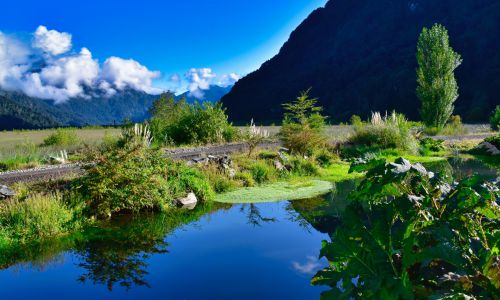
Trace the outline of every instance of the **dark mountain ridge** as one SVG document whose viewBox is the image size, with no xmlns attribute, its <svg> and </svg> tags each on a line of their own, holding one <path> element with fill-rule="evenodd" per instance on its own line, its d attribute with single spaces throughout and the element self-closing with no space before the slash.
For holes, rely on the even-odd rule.
<svg viewBox="0 0 500 300">
<path fill-rule="evenodd" d="M 460 89 L 460 96 L 456 103 L 455 113 L 460 115 L 468 122 L 484 122 L 496 104 L 500 103 L 500 0 L 465 0 L 461 1 L 443 0 L 374 0 L 330 0 L 324 7 L 316 10 L 295 30 L 276 56 L 262 65 L 260 69 L 239 80 L 230 92 L 222 98 L 231 119 L 236 122 L 247 122 L 251 117 L 261 122 L 271 122 L 280 121 L 282 114 L 281 104 L 295 98 L 299 92 L 311 88 L 311 95 L 318 98 L 332 122 L 347 121 L 353 113 L 366 117 L 373 111 L 389 111 L 394 109 L 404 113 L 412 119 L 418 119 L 419 101 L 416 96 L 416 46 L 419 34 L 424 26 L 430 27 L 435 23 L 441 23 L 448 28 L 452 47 L 463 56 L 464 61 L 456 73 Z"/>
</svg>

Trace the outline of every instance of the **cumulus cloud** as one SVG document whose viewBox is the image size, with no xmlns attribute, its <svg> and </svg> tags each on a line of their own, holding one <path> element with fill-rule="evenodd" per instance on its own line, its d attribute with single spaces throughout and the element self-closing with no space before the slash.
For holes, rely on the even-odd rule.
<svg viewBox="0 0 500 300">
<path fill-rule="evenodd" d="M 217 83 L 217 85 L 224 87 L 227 87 L 233 85 L 240 79 L 241 79 L 241 76 L 235 73 L 228 73 L 230 74 L 226 74 L 220 77 Z"/>
<path fill-rule="evenodd" d="M 149 70 L 144 66 L 132 59 L 124 59 L 117 57 L 110 57 L 104 62 L 102 70 L 101 78 L 109 82 L 112 82 L 117 89 L 124 89 L 125 87 L 129 87 L 152 94 L 158 94 L 162 90 L 152 87 L 152 80 L 160 76 L 160 72 L 154 72 Z"/>
<path fill-rule="evenodd" d="M 59 32 L 55 30 L 49 30 L 44 26 L 39 26 L 34 33 L 33 43 L 33 47 L 41 50 L 52 55 L 57 55 L 62 54 L 67 52 L 71 49 L 72 45 L 72 38 L 71 34 L 64 32 Z"/>
<path fill-rule="evenodd" d="M 23 44 L 12 38 L 0 32 L 0 85 L 8 89 L 15 89 L 19 80 L 29 68 L 29 59 L 30 51 Z"/>
<path fill-rule="evenodd" d="M 30 46 L 13 36 L 9 36 L 0 32 L 0 88 L 7 90 L 19 90 L 30 96 L 46 99 L 51 99 L 58 103 L 63 102 L 74 97 L 91 97 L 87 93 L 94 94 L 98 91 L 102 91 L 106 96 L 112 96 L 119 90 L 130 88 L 152 94 L 160 94 L 161 90 L 153 87 L 153 79 L 159 77 L 161 73 L 152 71 L 134 60 L 111 57 L 106 60 L 101 68 L 98 61 L 92 57 L 91 51 L 83 47 L 79 53 L 69 52 L 72 46 L 70 34 L 53 30 L 49 30 L 44 26 L 39 26 L 33 34 L 33 40 Z"/>
<path fill-rule="evenodd" d="M 226 74 L 220 77 L 218 77 L 216 73 L 215 74 L 211 68 L 192 68 L 185 74 L 185 78 L 188 83 L 188 87 L 189 95 L 200 99 L 204 97 L 204 91 L 208 90 L 211 85 L 218 85 L 224 87 L 232 85 L 238 80 L 240 79 L 240 76 L 235 73 Z"/>
<path fill-rule="evenodd" d="M 99 63 L 91 57 L 93 56 L 87 48 L 82 48 L 79 54 L 60 58 L 51 62 L 51 64 L 44 68 L 38 73 L 32 73 L 27 75 L 23 83 L 23 90 L 29 96 L 52 99 L 58 102 L 62 102 L 72 97 L 85 96 L 83 86 L 92 87 L 99 75 Z"/>
</svg>

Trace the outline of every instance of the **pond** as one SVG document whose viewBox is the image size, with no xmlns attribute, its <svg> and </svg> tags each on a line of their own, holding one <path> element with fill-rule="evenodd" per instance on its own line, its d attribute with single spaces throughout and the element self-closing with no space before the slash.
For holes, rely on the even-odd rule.
<svg viewBox="0 0 500 300">
<path fill-rule="evenodd" d="M 253 204 L 217 204 L 201 207 L 194 211 L 173 219 L 166 215 L 145 216 L 134 219 L 124 217 L 106 226 L 105 230 L 98 229 L 63 240 L 50 242 L 13 254 L 10 262 L 3 265 L 4 270 L 0 271 L 0 285 L 2 299 L 158 299 L 316 299 L 329 287 L 315 287 L 310 284 L 312 276 L 327 265 L 327 260 L 317 260 L 323 240 L 327 240 L 338 224 L 343 208 L 348 204 L 347 195 L 355 186 L 355 182 L 347 181 L 335 184 L 332 193 L 312 199 Z M 430 169 L 452 173 L 459 177 L 478 172 L 488 178 L 494 178 L 498 172 L 477 161 L 453 159 L 449 161 L 430 165 Z"/>
</svg>

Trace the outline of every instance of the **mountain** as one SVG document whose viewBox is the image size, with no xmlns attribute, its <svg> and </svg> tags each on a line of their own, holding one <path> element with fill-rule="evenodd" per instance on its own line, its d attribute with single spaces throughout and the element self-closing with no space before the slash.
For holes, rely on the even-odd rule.
<svg viewBox="0 0 500 300">
<path fill-rule="evenodd" d="M 0 91 L 0 130 L 23 129 L 43 128 L 61 126 L 109 125 L 122 123 L 126 119 L 136 122 L 141 122 L 149 117 L 148 111 L 152 104 L 159 96 L 153 95 L 131 89 L 125 89 L 110 97 L 99 91 L 90 89 L 85 92 L 91 98 L 72 98 L 63 103 L 54 104 L 54 101 L 30 97 L 20 92 L 12 92 Z M 216 102 L 232 88 L 212 85 L 208 89 L 203 91 L 204 95 L 200 100 L 194 97 L 187 92 L 175 98 L 180 99 L 185 97 L 188 103 L 209 101 Z"/>
<path fill-rule="evenodd" d="M 16 102 L 4 96 L 0 96 L 0 130 L 9 130 L 21 128 L 30 129 L 61 126 L 61 124 L 49 115 L 30 107 Z"/>
<path fill-rule="evenodd" d="M 456 76 L 460 89 L 455 112 L 468 122 L 485 121 L 495 105 L 500 104 L 500 0 L 487 0 L 330 0 L 324 7 L 316 10 L 295 30 L 276 56 L 266 62 L 256 71 L 239 80 L 228 94 L 222 98 L 231 119 L 236 122 L 248 122 L 252 117 L 260 122 L 271 122 L 281 120 L 282 114 L 281 104 L 294 99 L 302 91 L 312 87 L 311 95 L 318 98 L 332 122 L 347 121 L 353 113 L 366 117 L 373 111 L 389 111 L 394 109 L 404 113 L 412 119 L 418 119 L 419 100 L 416 96 L 416 46 L 419 34 L 424 26 L 429 27 L 439 22 L 448 28 L 452 47 L 462 55 L 464 62 L 457 70 Z"/>
<path fill-rule="evenodd" d="M 214 103 L 218 101 L 231 90 L 232 86 L 223 87 L 216 85 L 210 85 L 209 89 L 201 91 L 203 92 L 203 97 L 201 98 L 197 98 L 193 96 L 188 92 L 186 92 L 176 97 L 178 99 L 180 99 L 185 98 L 188 103 L 193 103 L 196 101 L 200 103 L 203 102 L 210 102 Z"/>
<path fill-rule="evenodd" d="M 125 89 L 110 97 L 105 96 L 103 93 L 96 91 L 91 91 L 92 97 L 88 98 L 72 98 L 63 103 L 55 104 L 54 101 L 30 97 L 18 92 L 12 92 L 0 91 L 0 130 L 19 128 L 42 128 L 58 126 L 110 125 L 111 124 L 121 124 L 125 118 L 134 121 L 142 121 L 148 117 L 148 111 L 154 101 L 158 96 L 149 94 L 131 89 Z"/>
</svg>

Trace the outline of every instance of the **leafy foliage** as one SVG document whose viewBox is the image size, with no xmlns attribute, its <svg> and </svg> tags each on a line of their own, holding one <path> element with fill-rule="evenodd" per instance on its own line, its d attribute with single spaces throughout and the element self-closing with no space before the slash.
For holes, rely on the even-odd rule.
<svg viewBox="0 0 500 300">
<path fill-rule="evenodd" d="M 417 59 L 419 66 L 417 73 L 417 94 L 422 103 L 420 114 L 426 126 L 442 129 L 452 114 L 454 109 L 454 103 L 458 97 L 458 86 L 454 74 L 455 69 L 463 62 L 460 55 L 453 51 L 449 43 L 448 33 L 445 27 L 436 23 L 431 29 L 424 28 L 419 38 L 417 49 Z"/>
<path fill-rule="evenodd" d="M 498 107 L 497 105 L 490 118 L 490 123 L 492 130 L 500 130 L 500 105 Z"/>
<path fill-rule="evenodd" d="M 321 252 L 330 262 L 330 266 L 316 274 L 312 283 L 329 285 L 333 288 L 322 295 L 322 299 L 415 299 L 455 299 L 475 296 L 492 299 L 500 292 L 500 271 L 499 258 L 500 232 L 499 183 L 480 182 L 479 177 L 471 177 L 451 186 L 444 177 L 434 175 L 419 164 L 413 165 L 403 158 L 389 164 L 382 160 L 361 161 L 351 165 L 351 172 L 366 172 L 366 177 L 350 196 L 352 201 L 347 207 L 341 223 L 331 237 L 331 242 L 324 242 Z"/>
<path fill-rule="evenodd" d="M 290 149 L 293 153 L 297 153 L 302 155 L 309 154 L 322 147 L 326 143 L 326 139 L 324 131 L 326 117 L 321 114 L 322 108 L 316 105 L 317 99 L 309 97 L 309 90 L 302 92 L 294 101 L 282 105 L 285 111 L 283 124 L 280 130 L 279 135 L 285 146 Z"/>
<path fill-rule="evenodd" d="M 237 138 L 237 132 L 228 121 L 225 110 L 220 103 L 213 104 L 208 102 L 189 104 L 184 100 L 176 101 L 172 94 L 167 93 L 162 95 L 159 99 L 155 101 L 151 110 L 152 117 L 150 121 L 154 140 L 157 144 L 166 145 L 171 144 L 175 145 L 188 144 L 204 144 L 225 142 L 229 142 Z"/>
<path fill-rule="evenodd" d="M 60 129 L 56 129 L 54 133 L 50 134 L 46 139 L 44 139 L 42 146 L 70 146 L 75 145 L 79 143 L 79 139 L 76 132 L 76 129 L 70 128 L 58 128 Z"/>
<path fill-rule="evenodd" d="M 407 120 L 404 115 L 393 112 L 391 114 L 383 117 L 378 113 L 373 113 L 369 123 L 359 122 L 354 127 L 354 133 L 349 139 L 350 142 L 358 146 L 365 146 L 386 149 L 395 148 L 412 152 L 416 152 L 417 146 L 417 141 L 411 131 L 411 125 Z"/>
<path fill-rule="evenodd" d="M 131 143 L 121 148 L 111 149 L 110 151 L 98 154 L 96 165 L 89 168 L 85 176 L 76 181 L 76 188 L 82 195 L 88 199 L 88 206 L 91 214 L 103 218 L 122 212 L 137 212 L 147 210 L 161 210 L 172 206 L 175 199 L 184 196 L 190 191 L 194 192 L 201 200 L 209 200 L 213 198 L 213 191 L 205 177 L 198 171 L 188 167 L 181 163 L 177 163 L 164 157 L 160 151 L 145 147 L 143 144 Z"/>
</svg>

